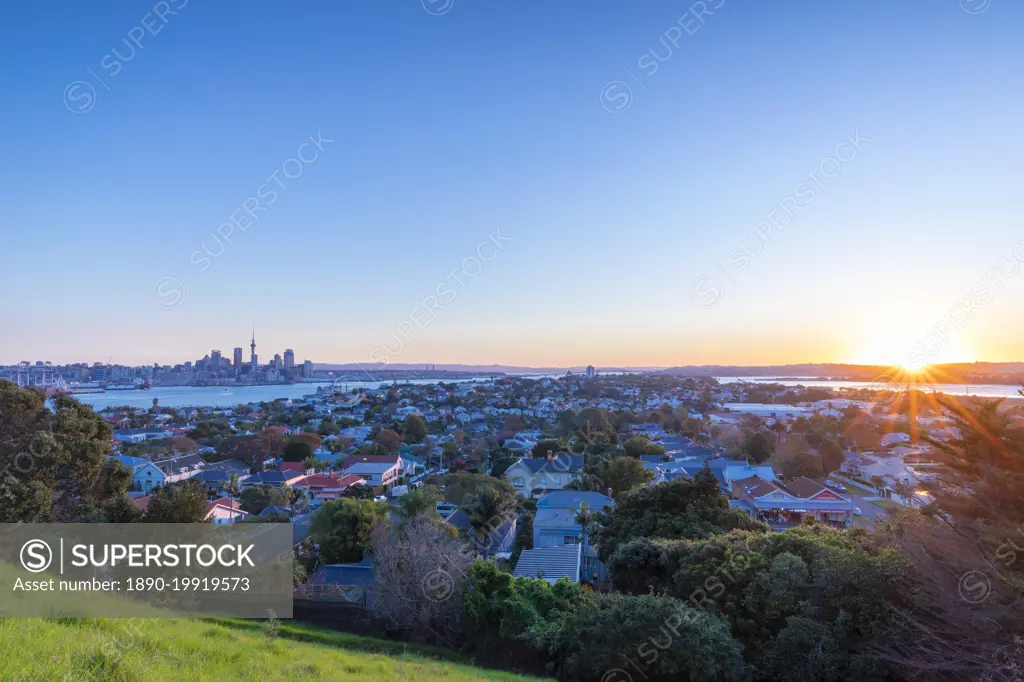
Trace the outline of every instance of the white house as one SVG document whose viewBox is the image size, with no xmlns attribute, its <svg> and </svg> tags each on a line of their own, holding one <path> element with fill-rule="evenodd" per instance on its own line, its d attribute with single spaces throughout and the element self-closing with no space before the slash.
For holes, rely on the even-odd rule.
<svg viewBox="0 0 1024 682">
<path fill-rule="evenodd" d="M 210 502 L 207 506 L 207 512 L 206 519 L 217 525 L 231 524 L 248 516 L 248 512 L 241 509 L 238 501 L 227 498 L 220 498 Z"/>
<path fill-rule="evenodd" d="M 366 479 L 366 484 L 376 487 L 388 487 L 396 482 L 400 474 L 400 461 L 396 457 L 396 461 L 390 462 L 359 461 L 352 464 L 343 470 L 344 474 Z"/>
<path fill-rule="evenodd" d="M 173 432 L 164 428 L 154 427 L 149 427 L 144 429 L 126 429 L 115 431 L 114 436 L 119 442 L 128 443 L 139 443 L 151 440 L 159 440 L 173 437 Z"/>
</svg>

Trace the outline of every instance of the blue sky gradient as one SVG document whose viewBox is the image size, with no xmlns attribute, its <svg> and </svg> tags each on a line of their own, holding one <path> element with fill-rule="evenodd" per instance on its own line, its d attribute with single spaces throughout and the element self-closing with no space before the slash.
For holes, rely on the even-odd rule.
<svg viewBox="0 0 1024 682">
<path fill-rule="evenodd" d="M 317 362 L 367 362 L 384 354 L 391 362 L 642 365 L 835 361 L 888 363 L 922 338 L 1022 239 L 1020 187 L 1024 5 L 1006 0 L 924 0 L 846 3 L 709 0 L 699 20 L 691 2 L 380 2 L 302 3 L 171 0 L 154 3 L 17 3 L 0 29 L 1 75 L 9 99 L 0 128 L 4 268 L 0 268 L 0 363 L 20 360 L 178 362 L 247 344 L 253 323 L 263 358 L 288 347 Z M 1024 275 L 1006 273 L 934 360 L 1020 360 Z M 294 180 L 201 272 L 193 255 L 222 248 L 212 235 L 317 132 L 329 140 Z M 849 136 L 870 139 L 788 224 L 757 240 L 754 230 Z M 449 276 L 491 236 L 498 230 L 508 241 L 461 286 Z M 454 282 L 454 298 L 424 314 L 424 299 Z M 738 271 L 728 256 L 743 245 L 759 254 Z"/>
</svg>

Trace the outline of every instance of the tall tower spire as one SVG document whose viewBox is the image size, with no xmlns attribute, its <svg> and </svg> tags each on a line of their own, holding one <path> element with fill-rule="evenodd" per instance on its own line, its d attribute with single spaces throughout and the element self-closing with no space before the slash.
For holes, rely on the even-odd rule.
<svg viewBox="0 0 1024 682">
<path fill-rule="evenodd" d="M 255 350 L 256 346 L 255 339 L 254 327 L 253 326 L 252 339 L 250 347 L 251 349 L 251 367 L 255 377 L 256 371 L 258 367 L 258 357 Z"/>
</svg>

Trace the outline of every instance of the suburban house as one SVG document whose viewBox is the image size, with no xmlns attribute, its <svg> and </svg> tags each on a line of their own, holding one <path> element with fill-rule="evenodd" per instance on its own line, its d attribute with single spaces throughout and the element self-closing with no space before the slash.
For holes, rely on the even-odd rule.
<svg viewBox="0 0 1024 682">
<path fill-rule="evenodd" d="M 817 482 L 805 477 L 797 478 L 785 484 L 756 477 L 746 478 L 732 482 L 732 507 L 745 510 L 752 518 L 766 522 L 777 530 L 800 524 L 806 516 L 837 527 L 852 526 L 853 506 L 851 501 Z"/>
<path fill-rule="evenodd" d="M 559 579 L 565 577 L 575 584 L 580 581 L 582 558 L 582 547 L 578 544 L 571 544 L 558 547 L 549 547 L 537 549 L 523 550 L 513 572 L 514 577 L 539 578 L 553 584 Z"/>
<path fill-rule="evenodd" d="M 643 466 L 653 472 L 655 476 L 651 484 L 671 481 L 681 476 L 691 478 L 697 474 L 706 464 L 718 481 L 723 491 L 728 494 L 732 489 L 732 482 L 752 477 L 756 477 L 768 480 L 778 480 L 773 467 L 769 464 L 753 465 L 744 460 L 732 460 L 724 458 L 705 459 L 707 460 L 687 461 L 657 462 L 643 461 Z"/>
<path fill-rule="evenodd" d="M 375 487 L 389 487 L 396 482 L 400 474 L 400 458 L 396 456 L 391 456 L 371 457 L 361 457 L 342 469 L 343 474 L 366 479 L 366 484 Z"/>
<path fill-rule="evenodd" d="M 248 516 L 248 512 L 241 509 L 238 501 L 227 498 L 219 498 L 207 504 L 207 512 L 206 519 L 217 525 L 231 524 Z"/>
<path fill-rule="evenodd" d="M 521 495 L 526 498 L 533 498 L 554 490 L 561 490 L 570 482 L 578 477 L 583 465 L 582 456 L 563 453 L 545 458 L 521 458 L 508 467 L 502 477 L 506 481 Z"/>
<path fill-rule="evenodd" d="M 577 513 L 583 505 L 596 512 L 607 506 L 614 506 L 614 501 L 603 493 L 584 491 L 554 491 L 538 498 L 533 527 L 533 549 L 582 543 L 582 529 L 575 519 Z"/>
<path fill-rule="evenodd" d="M 103 416 L 104 420 L 116 427 L 123 428 L 128 426 L 131 422 L 131 418 L 129 415 L 121 414 L 112 414 L 114 415 Z"/>
<path fill-rule="evenodd" d="M 198 470 L 206 466 L 207 462 L 204 458 L 197 454 L 187 454 L 157 462 L 155 463 L 164 473 L 169 475 Z"/>
<path fill-rule="evenodd" d="M 277 467 L 280 472 L 292 473 L 303 476 L 311 472 L 308 470 L 304 462 L 283 462 Z"/>
<path fill-rule="evenodd" d="M 411 465 L 407 462 L 403 461 L 403 456 L 397 454 L 379 455 L 369 455 L 349 454 L 342 459 L 338 468 L 344 470 L 358 463 L 392 463 L 397 464 L 399 476 L 405 473 L 405 468 Z"/>
<path fill-rule="evenodd" d="M 136 466 L 151 461 L 147 458 L 143 457 L 137 457 L 119 454 L 115 454 L 110 457 L 119 461 L 131 470 Z"/>
<path fill-rule="evenodd" d="M 142 429 L 124 429 L 115 431 L 113 435 L 119 442 L 126 443 L 139 443 L 151 440 L 157 440 L 170 438 L 174 435 L 173 432 L 165 428 L 155 427 L 149 427 Z"/>
<path fill-rule="evenodd" d="M 140 492 L 147 495 L 153 490 L 162 487 L 165 483 L 166 475 L 155 465 L 151 461 L 146 461 L 132 467 L 133 482 L 132 487 L 134 492 Z"/>
<path fill-rule="evenodd" d="M 325 501 L 338 498 L 345 489 L 353 485 L 365 483 L 365 479 L 359 476 L 349 475 L 340 476 L 329 474 L 311 474 L 293 481 L 292 486 L 306 491 L 309 501 L 309 506 L 315 509 Z"/>
<path fill-rule="evenodd" d="M 301 479 L 303 477 L 294 472 L 268 471 L 263 471 L 251 475 L 246 478 L 242 484 L 243 488 L 253 485 L 267 485 L 280 488 L 290 484 L 294 481 Z"/>
</svg>

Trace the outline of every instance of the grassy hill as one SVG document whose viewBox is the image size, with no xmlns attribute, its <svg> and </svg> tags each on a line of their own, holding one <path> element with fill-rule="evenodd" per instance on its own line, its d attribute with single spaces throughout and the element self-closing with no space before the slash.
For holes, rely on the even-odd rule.
<svg viewBox="0 0 1024 682">
<path fill-rule="evenodd" d="M 133 682 L 175 680 L 223 682 L 230 680 L 276 681 L 281 680 L 466 681 L 471 680 L 524 681 L 539 679 L 476 668 L 461 662 L 455 654 L 444 650 L 379 640 L 282 621 L 275 637 L 268 635 L 266 626 L 256 621 L 161 619 L 44 620 L 0 618 L 0 680 L 46 682 L 92 680 Z"/>
</svg>

